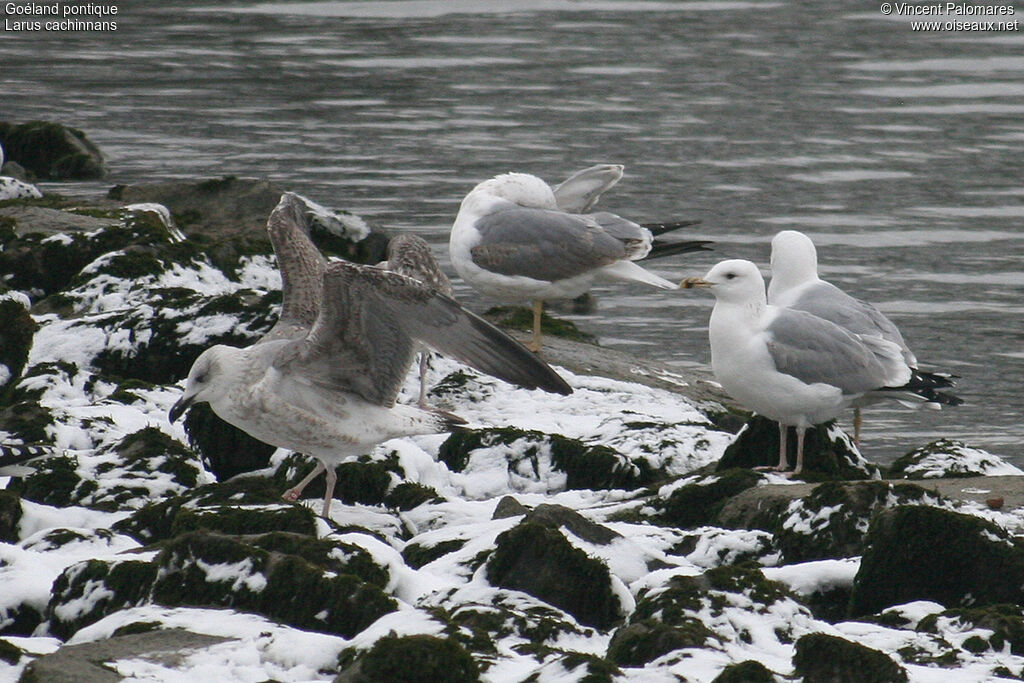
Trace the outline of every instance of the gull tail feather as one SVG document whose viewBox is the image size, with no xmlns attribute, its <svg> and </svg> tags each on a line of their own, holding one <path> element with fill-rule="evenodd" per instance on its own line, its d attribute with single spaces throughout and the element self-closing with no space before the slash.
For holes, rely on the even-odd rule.
<svg viewBox="0 0 1024 683">
<path fill-rule="evenodd" d="M 678 289 L 678 285 L 652 273 L 646 270 L 632 261 L 622 260 L 601 268 L 601 273 L 609 278 L 618 280 L 640 282 L 663 289 Z"/>
</svg>

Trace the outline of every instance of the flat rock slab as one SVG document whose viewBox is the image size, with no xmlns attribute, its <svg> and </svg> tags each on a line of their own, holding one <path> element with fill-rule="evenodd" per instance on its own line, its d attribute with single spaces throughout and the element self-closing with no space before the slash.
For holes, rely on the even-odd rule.
<svg viewBox="0 0 1024 683">
<path fill-rule="evenodd" d="M 18 683 L 116 683 L 124 679 L 110 667 L 109 663 L 127 659 L 141 659 L 173 668 L 182 662 L 190 653 L 230 640 L 226 638 L 200 634 L 180 629 L 168 629 L 136 634 L 123 635 L 88 643 L 62 646 L 55 652 L 29 663 Z"/>
<path fill-rule="evenodd" d="M 960 478 L 943 478 L 912 480 L 904 479 L 882 480 L 894 484 L 915 484 L 927 490 L 932 490 L 945 497 L 952 499 L 977 502 L 984 505 L 989 498 L 1000 497 L 1004 499 L 1003 509 L 1007 510 L 1024 507 L 1024 476 L 980 476 Z M 821 483 L 796 483 L 792 484 L 768 484 L 747 489 L 727 501 L 718 515 L 719 519 L 734 520 L 742 524 L 741 520 L 748 519 L 757 511 L 781 502 L 805 497 Z M 853 486 L 858 482 L 848 482 Z"/>
<path fill-rule="evenodd" d="M 0 216 L 12 218 L 16 221 L 15 232 L 20 236 L 31 233 L 55 234 L 60 233 L 89 231 L 116 225 L 120 222 L 116 219 L 108 218 L 101 218 L 37 206 L 13 205 L 0 208 Z"/>
</svg>

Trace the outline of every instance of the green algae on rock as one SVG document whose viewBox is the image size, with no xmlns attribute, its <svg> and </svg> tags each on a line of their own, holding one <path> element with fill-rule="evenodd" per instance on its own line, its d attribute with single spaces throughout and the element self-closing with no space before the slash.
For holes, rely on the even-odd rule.
<svg viewBox="0 0 1024 683">
<path fill-rule="evenodd" d="M 487 578 L 495 586 L 526 592 L 571 614 L 582 624 L 605 630 L 623 616 L 620 603 L 612 589 L 610 572 L 604 564 L 571 545 L 559 531 L 537 523 L 521 523 L 515 527 L 499 535 L 496 548 L 487 565 Z"/>
<path fill-rule="evenodd" d="M 382 638 L 368 650 L 360 655 L 335 678 L 335 683 L 381 683 L 385 681 L 397 683 L 475 683 L 480 680 L 478 666 L 468 651 L 455 640 L 423 634 L 399 637 L 394 635 Z"/>
<path fill-rule="evenodd" d="M 905 683 L 908 679 L 906 670 L 885 653 L 855 642 L 822 633 L 812 633 L 797 639 L 793 661 L 796 672 L 807 683 Z"/>
<path fill-rule="evenodd" d="M 1024 547 L 1007 531 L 987 520 L 934 507 L 917 505 L 897 507 L 880 512 L 872 522 L 865 539 L 867 545 L 854 584 L 849 613 L 854 616 L 876 613 L 886 607 L 916 600 L 931 600 L 948 607 L 974 607 L 1003 603 L 1017 603 L 1024 599 Z"/>
<path fill-rule="evenodd" d="M 865 460 L 855 449 L 850 438 L 831 421 L 807 430 L 805 438 L 804 457 L 804 470 L 799 477 L 812 481 L 835 479 L 851 480 L 876 478 L 880 470 L 877 466 Z M 778 423 L 759 415 L 754 415 L 748 421 L 735 440 L 726 450 L 716 467 L 720 470 L 735 468 L 751 468 L 761 466 L 773 466 L 778 463 L 780 446 Z M 791 435 L 787 440 L 787 455 L 791 467 L 795 462 L 796 439 Z"/>
<path fill-rule="evenodd" d="M 0 121 L 0 142 L 9 160 L 16 162 L 40 179 L 49 180 L 91 180 L 103 178 L 107 172 L 100 149 L 87 138 L 83 131 L 57 123 L 37 120 L 18 124 Z"/>
</svg>

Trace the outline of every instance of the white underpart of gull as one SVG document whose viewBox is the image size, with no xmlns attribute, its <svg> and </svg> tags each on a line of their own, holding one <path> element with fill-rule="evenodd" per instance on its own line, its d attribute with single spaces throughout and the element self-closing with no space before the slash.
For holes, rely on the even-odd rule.
<svg viewBox="0 0 1024 683">
<path fill-rule="evenodd" d="M 486 296 L 509 301 L 533 300 L 534 320 L 533 350 L 540 351 L 540 320 L 544 299 L 572 299 L 588 291 L 596 279 L 638 282 L 662 289 L 677 289 L 677 285 L 635 264 L 650 253 L 654 238 L 650 229 L 608 212 L 576 213 L 563 209 L 589 210 L 603 191 L 621 178 L 621 166 L 603 165 L 580 171 L 560 186 L 561 202 L 547 182 L 527 173 L 506 173 L 480 183 L 464 198 L 452 228 L 449 245 L 452 266 L 469 285 Z"/>
<path fill-rule="evenodd" d="M 172 423 L 193 403 L 207 401 L 218 416 L 263 442 L 318 458 L 318 464 L 311 474 L 283 495 L 287 500 L 296 500 L 305 486 L 322 472 L 326 472 L 327 486 L 321 515 L 328 517 L 336 478 L 334 466 L 391 438 L 448 431 L 462 420 L 448 413 L 395 403 L 419 344 L 428 346 L 494 376 L 523 386 L 563 394 L 573 391 L 560 376 L 518 342 L 442 294 L 413 279 L 381 269 L 339 261 L 327 263 L 308 237 L 302 199 L 287 192 L 268 219 L 268 228 L 282 274 L 284 302 L 278 323 L 260 340 L 245 349 L 216 344 L 199 355 L 189 373 L 184 394 L 169 412 Z"/>
<path fill-rule="evenodd" d="M 389 241 L 387 250 L 388 260 L 378 265 L 392 271 L 420 281 L 427 285 L 432 289 L 452 298 L 453 291 L 449 278 L 445 275 L 431 251 L 428 243 L 419 236 L 407 233 L 395 236 Z M 426 392 L 426 380 L 430 356 L 429 350 L 424 349 L 419 351 L 419 372 L 420 388 L 418 404 L 421 408 L 427 409 Z"/>
<path fill-rule="evenodd" d="M 771 260 L 772 277 L 767 290 L 768 302 L 773 305 L 807 312 L 834 323 L 855 334 L 879 337 L 899 346 L 904 360 L 912 371 L 912 378 L 905 391 L 888 391 L 869 393 L 854 403 L 854 441 L 859 445 L 861 422 L 860 407 L 884 399 L 896 400 L 907 406 L 919 406 L 923 404 L 936 409 L 943 403 L 955 405 L 961 402 L 957 397 L 935 390 L 953 386 L 952 378 L 949 374 L 921 372 L 918 368 L 918 362 L 896 325 L 873 305 L 851 296 L 838 287 L 819 277 L 816 247 L 808 236 L 798 231 L 788 230 L 780 232 L 773 238 Z"/>
<path fill-rule="evenodd" d="M 752 261 L 728 260 L 716 265 L 703 277 L 684 280 L 683 287 L 708 287 L 717 299 L 708 325 L 713 371 L 724 390 L 745 407 L 780 423 L 780 456 L 777 470 L 787 470 L 786 436 L 789 425 L 797 429 L 797 459 L 794 473 L 802 472 L 804 436 L 806 429 L 834 418 L 867 392 L 906 384 L 911 375 L 898 344 L 877 337 L 853 334 L 833 323 L 806 312 L 768 305 L 763 276 Z"/>
</svg>

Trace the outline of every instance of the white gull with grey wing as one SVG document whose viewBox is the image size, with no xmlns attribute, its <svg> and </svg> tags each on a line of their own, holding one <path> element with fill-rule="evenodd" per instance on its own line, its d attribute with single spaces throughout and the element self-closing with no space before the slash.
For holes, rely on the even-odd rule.
<svg viewBox="0 0 1024 683">
<path fill-rule="evenodd" d="M 476 291 L 503 300 L 533 299 L 535 319 L 534 350 L 539 350 L 539 319 L 542 300 L 575 298 L 587 291 L 597 279 L 640 282 L 663 289 L 676 289 L 677 285 L 644 269 L 634 262 L 648 256 L 653 244 L 653 232 L 641 225 L 607 212 L 587 213 L 570 213 L 562 209 L 553 189 L 539 177 L 523 173 L 507 173 L 479 183 L 463 200 L 451 232 L 449 247 L 453 267 Z M 562 202 L 571 207 L 587 211 L 602 191 L 617 181 L 616 173 L 591 173 L 575 180 L 571 177 L 562 193 Z M 701 249 L 705 243 L 690 242 L 685 250 Z"/>
<path fill-rule="evenodd" d="M 796 426 L 798 439 L 796 473 L 802 471 L 804 434 L 807 428 L 834 418 L 865 393 L 888 387 L 903 386 L 912 376 L 898 345 L 877 337 L 855 335 L 833 323 L 806 312 L 768 305 L 763 278 L 754 263 L 743 260 L 727 260 L 716 265 L 704 277 L 684 280 L 684 287 L 709 287 L 717 299 L 709 324 L 713 372 L 727 393 L 747 408 L 779 422 L 781 442 L 778 470 L 786 470 L 786 431 L 788 426 Z"/>
</svg>

